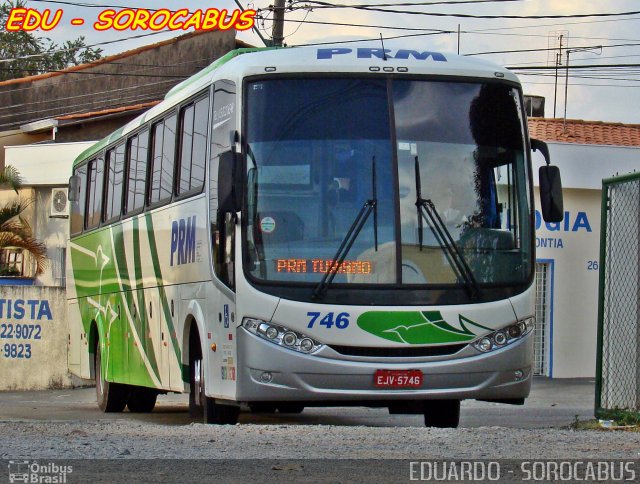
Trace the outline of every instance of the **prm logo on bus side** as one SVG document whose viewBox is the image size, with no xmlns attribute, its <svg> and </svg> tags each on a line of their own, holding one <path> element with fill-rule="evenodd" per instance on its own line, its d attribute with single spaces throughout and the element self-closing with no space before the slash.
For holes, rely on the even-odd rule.
<svg viewBox="0 0 640 484">
<path fill-rule="evenodd" d="M 170 266 L 174 266 L 174 255 L 175 257 L 176 265 L 181 265 L 195 262 L 196 254 L 196 215 L 184 219 L 180 219 L 176 221 L 172 221 L 171 242 Z"/>
</svg>

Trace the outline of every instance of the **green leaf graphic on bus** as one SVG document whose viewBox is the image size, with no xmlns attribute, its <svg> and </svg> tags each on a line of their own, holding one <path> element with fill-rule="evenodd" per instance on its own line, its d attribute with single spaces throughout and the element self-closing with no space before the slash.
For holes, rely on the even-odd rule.
<svg viewBox="0 0 640 484">
<path fill-rule="evenodd" d="M 361 314 L 357 321 L 358 327 L 371 334 L 395 342 L 410 344 L 436 344 L 469 342 L 485 331 L 476 332 L 470 331 L 469 326 L 474 326 L 482 330 L 492 331 L 491 329 L 478 324 L 460 315 L 459 320 L 461 329 L 452 326 L 444 320 L 439 311 L 427 311 L 423 312 L 413 311 L 372 311 Z"/>
</svg>

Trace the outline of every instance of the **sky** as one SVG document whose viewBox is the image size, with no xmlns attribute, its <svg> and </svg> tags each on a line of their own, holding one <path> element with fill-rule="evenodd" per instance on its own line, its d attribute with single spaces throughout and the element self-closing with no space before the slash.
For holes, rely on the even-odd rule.
<svg viewBox="0 0 640 484">
<path fill-rule="evenodd" d="M 472 55 L 507 67 L 540 66 L 554 66 L 560 34 L 565 47 L 568 40 L 570 65 L 621 64 L 639 64 L 637 68 L 629 67 L 616 70 L 590 69 L 570 71 L 566 109 L 567 118 L 640 124 L 640 18 L 640 14 L 605 17 L 538 19 L 483 19 L 401 14 L 344 8 L 313 8 L 286 12 L 285 41 L 290 46 L 312 43 L 376 38 L 425 33 L 429 34 L 384 41 L 387 48 L 406 48 L 456 53 L 460 42 L 460 55 Z M 238 8 L 234 0 L 69 0 L 59 1 L 28 0 L 27 6 L 41 11 L 46 8 L 63 10 L 63 19 L 53 30 L 36 34 L 60 43 L 83 35 L 88 46 L 117 40 L 113 43 L 100 45 L 106 55 L 113 54 L 178 35 L 184 32 L 164 32 L 136 39 L 142 32 L 95 31 L 92 26 L 101 10 L 107 7 L 169 9 L 187 8 L 191 10 L 212 8 L 232 10 Z M 335 0 L 335 4 L 394 4 L 393 9 L 448 14 L 519 16 L 579 15 L 629 12 L 640 10 L 640 0 L 515 0 L 489 1 L 464 4 L 460 1 L 414 0 Z M 565 106 L 565 74 L 566 54 L 564 50 L 556 90 L 554 90 L 555 71 L 517 71 L 526 94 L 544 96 L 546 100 L 546 117 L 553 117 L 556 97 L 556 117 L 563 117 Z M 239 0 L 243 7 L 257 9 L 267 20 L 256 22 L 264 37 L 270 38 L 272 25 L 270 12 L 266 10 L 274 0 Z M 240 32 L 238 38 L 256 46 L 264 45 L 254 32 Z M 299 23 L 303 20 L 318 22 L 376 25 L 372 27 Z M 72 18 L 85 18 L 83 27 L 69 25 Z M 433 3 L 420 6 L 400 7 L 398 3 Z M 297 7 L 313 5 L 313 2 L 298 2 Z M 76 4 L 89 4 L 97 7 L 80 6 Z M 503 52 L 516 50 L 527 52 Z"/>
</svg>

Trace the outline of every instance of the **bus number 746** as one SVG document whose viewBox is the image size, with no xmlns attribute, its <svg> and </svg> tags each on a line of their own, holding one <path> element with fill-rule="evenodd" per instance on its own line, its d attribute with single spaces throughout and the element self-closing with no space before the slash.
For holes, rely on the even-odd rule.
<svg viewBox="0 0 640 484">
<path fill-rule="evenodd" d="M 349 325 L 349 320 L 350 314 L 345 312 L 339 313 L 334 318 L 334 312 L 330 312 L 325 315 L 320 319 L 323 313 L 319 312 L 307 312 L 307 316 L 311 318 L 310 319 L 307 327 L 312 329 L 314 325 L 319 318 L 320 320 L 317 324 L 324 326 L 328 329 L 335 325 L 336 329 L 346 329 Z"/>
</svg>

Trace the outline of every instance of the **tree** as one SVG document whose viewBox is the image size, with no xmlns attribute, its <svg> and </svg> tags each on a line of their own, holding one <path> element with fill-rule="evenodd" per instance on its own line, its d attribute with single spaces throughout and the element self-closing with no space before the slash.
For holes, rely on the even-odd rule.
<svg viewBox="0 0 640 484">
<path fill-rule="evenodd" d="M 67 41 L 60 45 L 45 37 L 40 38 L 27 31 L 8 32 L 5 27 L 12 8 L 25 7 L 25 0 L 3 0 L 0 10 L 0 59 L 17 59 L 13 61 L 0 63 L 0 81 L 64 69 L 71 66 L 94 61 L 101 57 L 102 50 L 86 46 L 84 37 L 79 37 L 74 40 Z"/>
<path fill-rule="evenodd" d="M 0 206 L 0 251 L 9 248 L 16 248 L 25 250 L 33 256 L 36 264 L 36 274 L 41 274 L 47 266 L 47 262 L 46 249 L 45 245 L 33 238 L 30 226 L 22 216 L 25 210 L 30 204 L 32 200 L 17 199 Z M 8 187 L 12 189 L 17 193 L 21 185 L 21 178 L 17 170 L 11 166 L 7 166 L 3 172 L 0 172 L 0 187 Z M 0 267 L 0 271 L 7 268 Z"/>
</svg>

